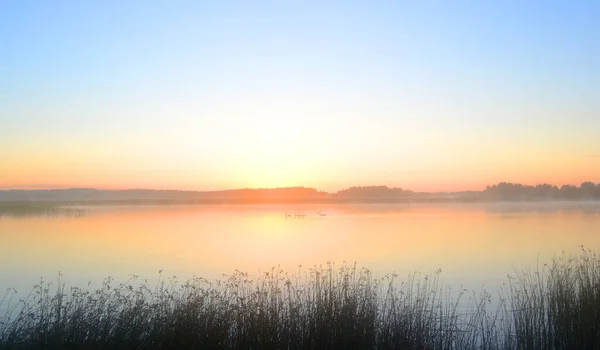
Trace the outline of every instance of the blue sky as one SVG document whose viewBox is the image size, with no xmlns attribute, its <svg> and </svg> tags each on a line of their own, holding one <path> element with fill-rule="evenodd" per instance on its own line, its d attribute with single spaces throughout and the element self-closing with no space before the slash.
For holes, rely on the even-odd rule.
<svg viewBox="0 0 600 350">
<path fill-rule="evenodd" d="M 417 188 L 481 187 L 484 183 L 500 181 L 544 182 L 547 171 L 573 166 L 573 172 L 546 181 L 573 182 L 583 177 L 600 182 L 599 159 L 587 156 L 600 153 L 600 4 L 592 1 L 232 1 L 3 1 L 0 6 L 0 161 L 10 165 L 0 171 L 0 187 L 83 184 L 101 187 L 157 187 L 216 188 L 303 185 L 332 189 L 351 184 L 379 183 Z M 47 179 L 35 179 L 38 173 L 47 173 Z"/>
</svg>

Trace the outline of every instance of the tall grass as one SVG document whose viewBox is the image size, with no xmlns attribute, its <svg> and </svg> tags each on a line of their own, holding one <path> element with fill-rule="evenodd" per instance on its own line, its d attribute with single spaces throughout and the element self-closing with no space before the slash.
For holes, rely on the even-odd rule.
<svg viewBox="0 0 600 350">
<path fill-rule="evenodd" d="M 597 253 L 583 249 L 579 255 L 563 255 L 553 259 L 550 265 L 546 265 L 535 271 L 522 271 L 509 278 L 506 313 L 510 328 L 507 338 L 512 347 L 519 349 L 600 349 L 600 257 Z"/>
<path fill-rule="evenodd" d="M 251 349 L 596 349 L 600 343 L 600 259 L 595 253 L 584 251 L 580 256 L 566 256 L 555 259 L 551 265 L 534 272 L 520 272 L 510 278 L 505 289 L 499 295 L 498 307 L 488 311 L 493 296 L 486 292 L 468 295 L 466 290 L 453 291 L 439 283 L 439 271 L 429 276 L 415 274 L 400 282 L 395 274 L 376 279 L 369 270 L 351 266 L 336 267 L 332 264 L 293 274 L 274 269 L 254 279 L 239 270 L 215 282 L 196 277 L 181 283 L 176 277 L 160 277 L 159 282 L 150 284 L 135 277 L 119 285 L 109 278 L 98 288 L 67 288 L 60 278 L 55 285 L 41 281 L 26 298 L 15 300 L 12 291 L 0 301 L 8 312 L 0 321 L 0 349 L 114 349 L 211 348 Z"/>
</svg>

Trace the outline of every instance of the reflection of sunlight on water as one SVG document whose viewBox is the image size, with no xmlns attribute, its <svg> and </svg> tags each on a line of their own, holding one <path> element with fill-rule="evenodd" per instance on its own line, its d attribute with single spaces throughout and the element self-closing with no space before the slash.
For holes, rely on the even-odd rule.
<svg viewBox="0 0 600 350">
<path fill-rule="evenodd" d="M 403 203 L 395 212 L 393 205 L 361 205 L 326 207 L 304 206 L 196 206 L 148 207 L 92 207 L 89 215 L 79 220 L 56 219 L 3 220 L 0 224 L 0 291 L 9 286 L 29 289 L 42 276 L 51 282 L 61 270 L 69 283 L 84 284 L 89 280 L 100 281 L 109 276 L 125 281 L 132 274 L 151 279 L 156 278 L 159 270 L 184 280 L 194 274 L 213 278 L 237 269 L 253 274 L 278 266 L 288 271 L 297 271 L 299 264 L 306 268 L 332 261 L 338 264 L 356 262 L 380 275 L 395 271 L 402 278 L 415 271 L 426 274 L 442 268 L 441 282 L 457 287 L 461 285 L 479 291 L 482 286 L 493 292 L 513 269 L 535 265 L 538 258 L 542 261 L 564 250 L 576 252 L 581 244 L 593 249 L 600 246 L 600 237 L 596 234 L 600 218 L 585 213 L 595 210 L 590 204 L 582 210 L 570 209 L 540 213 L 534 210 L 513 212 L 505 208 L 502 214 L 491 213 L 482 205 L 407 206 Z M 285 211 L 306 213 L 306 218 L 285 220 Z M 317 210 L 327 213 L 326 217 L 318 219 Z"/>
</svg>

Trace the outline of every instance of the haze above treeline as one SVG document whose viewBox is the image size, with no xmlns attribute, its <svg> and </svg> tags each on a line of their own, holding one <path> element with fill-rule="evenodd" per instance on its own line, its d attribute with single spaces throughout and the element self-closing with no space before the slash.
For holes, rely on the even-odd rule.
<svg viewBox="0 0 600 350">
<path fill-rule="evenodd" d="M 363 186 L 351 187 L 334 193 L 330 193 L 307 187 L 293 187 L 262 189 L 239 189 L 216 191 L 189 191 L 140 189 L 118 190 L 107 190 L 88 188 L 55 189 L 41 190 L 0 190 L 0 201 L 50 201 L 73 202 L 177 202 L 226 204 L 231 203 L 290 203 L 389 202 L 468 201 L 538 201 L 561 200 L 600 200 L 600 183 L 584 182 L 580 186 L 564 185 L 560 187 L 548 184 L 541 184 L 534 186 L 502 182 L 488 187 L 482 191 L 438 192 L 415 192 L 406 189 L 384 186 Z"/>
</svg>

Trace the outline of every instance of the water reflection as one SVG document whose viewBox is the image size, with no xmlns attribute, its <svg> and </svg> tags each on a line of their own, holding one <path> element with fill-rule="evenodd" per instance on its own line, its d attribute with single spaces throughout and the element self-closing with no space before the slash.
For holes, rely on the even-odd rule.
<svg viewBox="0 0 600 350">
<path fill-rule="evenodd" d="M 41 276 L 52 281 L 60 270 L 71 283 L 85 283 L 90 280 L 99 281 L 108 276 L 125 279 L 132 274 L 147 278 L 156 277 L 159 270 L 185 279 L 194 274 L 213 278 L 236 269 L 256 273 L 278 266 L 289 271 L 297 271 L 298 266 L 310 267 L 332 261 L 338 264 L 355 262 L 381 274 L 394 271 L 403 276 L 415 271 L 426 273 L 442 268 L 442 282 L 477 289 L 483 285 L 496 287 L 513 268 L 527 267 L 562 251 L 577 251 L 580 244 L 592 249 L 599 248 L 600 205 L 588 203 L 580 206 L 489 205 L 462 204 L 433 206 L 428 205 L 387 204 L 383 205 L 297 206 L 258 205 L 252 206 L 120 206 L 94 207 L 84 208 L 87 214 L 76 221 L 58 217 L 17 220 L 5 217 L 0 223 L 0 291 L 9 286 L 31 287 Z M 285 212 L 301 212 L 308 215 L 302 219 L 286 220 Z M 322 218 L 315 214 L 320 210 L 328 215 Z"/>
<path fill-rule="evenodd" d="M 547 202 L 513 202 L 491 203 L 482 204 L 486 211 L 493 214 L 498 213 L 554 213 L 566 211 L 572 211 L 596 215 L 600 213 L 600 205 L 596 202 L 592 201 L 586 202 L 571 202 L 549 201 Z"/>
</svg>

